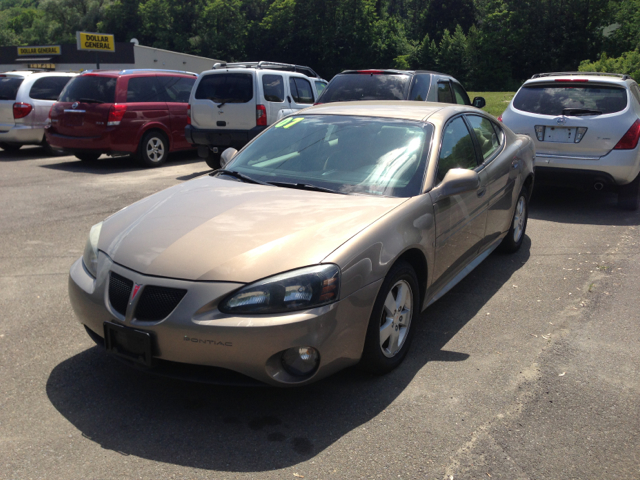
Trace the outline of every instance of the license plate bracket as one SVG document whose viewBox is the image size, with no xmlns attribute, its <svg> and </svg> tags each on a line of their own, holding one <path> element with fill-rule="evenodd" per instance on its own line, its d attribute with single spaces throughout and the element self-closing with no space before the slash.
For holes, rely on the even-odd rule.
<svg viewBox="0 0 640 480">
<path fill-rule="evenodd" d="M 146 366 L 151 367 L 153 363 L 152 350 L 152 340 L 150 332 L 143 331 L 111 322 L 104 321 L 103 325 L 104 329 L 105 348 L 108 353 L 115 355 Z"/>
<path fill-rule="evenodd" d="M 547 126 L 545 129 L 545 136 L 544 140 L 548 142 L 557 143 L 574 143 L 575 139 L 576 128 L 572 127 L 563 127 Z"/>
</svg>

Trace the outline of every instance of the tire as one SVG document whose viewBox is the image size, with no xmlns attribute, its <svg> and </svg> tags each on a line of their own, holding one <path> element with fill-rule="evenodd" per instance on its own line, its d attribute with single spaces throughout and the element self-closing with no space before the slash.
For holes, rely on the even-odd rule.
<svg viewBox="0 0 640 480">
<path fill-rule="evenodd" d="M 0 148 L 7 152 L 16 152 L 20 149 L 22 145 L 20 144 L 16 144 L 10 143 L 0 142 Z"/>
<path fill-rule="evenodd" d="M 75 154 L 75 157 L 82 161 L 87 162 L 92 162 L 97 161 L 101 154 L 95 153 L 78 153 L 80 154 Z"/>
<path fill-rule="evenodd" d="M 510 228 L 506 236 L 502 241 L 499 247 L 499 250 L 505 253 L 514 253 L 518 251 L 523 243 L 528 219 L 528 190 L 524 187 L 519 194 Z"/>
<path fill-rule="evenodd" d="M 369 322 L 362 356 L 359 367 L 364 370 L 379 375 L 387 373 L 399 366 L 408 352 L 414 331 L 411 327 L 412 321 L 420 307 L 420 298 L 417 278 L 414 270 L 408 263 L 401 261 L 394 265 L 383 282 L 375 302 Z"/>
<path fill-rule="evenodd" d="M 169 153 L 169 145 L 167 137 L 162 132 L 156 131 L 150 131 L 143 136 L 139 146 L 138 155 L 138 159 L 144 167 L 155 168 L 165 163 Z"/>
<path fill-rule="evenodd" d="M 60 152 L 58 152 L 52 148 L 45 138 L 41 143 L 41 145 L 47 155 L 52 156 L 60 155 Z"/>
<path fill-rule="evenodd" d="M 220 163 L 221 153 L 217 153 L 209 152 L 209 154 L 205 159 L 206 164 L 211 168 L 215 170 L 219 169 L 221 167 Z"/>
<path fill-rule="evenodd" d="M 633 211 L 638 210 L 640 201 L 640 174 L 629 184 L 619 187 L 618 200 L 618 206 L 623 209 Z"/>
</svg>

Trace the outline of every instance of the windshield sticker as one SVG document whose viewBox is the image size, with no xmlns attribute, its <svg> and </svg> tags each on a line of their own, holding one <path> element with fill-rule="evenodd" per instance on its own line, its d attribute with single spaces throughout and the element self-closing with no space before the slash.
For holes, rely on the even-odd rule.
<svg viewBox="0 0 640 480">
<path fill-rule="evenodd" d="M 292 121 L 294 119 L 290 117 L 289 117 L 276 124 L 275 128 L 280 128 L 286 125 Z"/>
<path fill-rule="evenodd" d="M 288 124 L 282 128 L 287 129 L 288 129 L 293 126 L 304 120 L 304 118 L 303 117 L 299 117 L 297 118 L 296 118 Z"/>
</svg>

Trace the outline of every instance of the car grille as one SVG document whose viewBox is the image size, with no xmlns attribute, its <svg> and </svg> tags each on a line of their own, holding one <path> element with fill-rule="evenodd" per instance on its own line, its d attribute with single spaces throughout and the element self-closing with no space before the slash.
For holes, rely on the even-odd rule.
<svg viewBox="0 0 640 480">
<path fill-rule="evenodd" d="M 133 286 L 133 282 L 115 273 L 111 272 L 109 286 L 109 300 L 114 310 L 124 316 L 126 313 L 126 309 Z"/>
<path fill-rule="evenodd" d="M 135 315 L 136 320 L 143 321 L 158 321 L 165 318 L 175 309 L 186 293 L 187 290 L 153 286 L 145 286 L 136 308 Z"/>
</svg>

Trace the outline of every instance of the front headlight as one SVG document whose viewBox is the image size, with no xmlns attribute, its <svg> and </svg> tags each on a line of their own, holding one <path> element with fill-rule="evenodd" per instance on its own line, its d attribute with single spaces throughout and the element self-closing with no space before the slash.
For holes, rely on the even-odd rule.
<svg viewBox="0 0 640 480">
<path fill-rule="evenodd" d="M 98 241 L 102 225 L 102 221 L 91 228 L 83 254 L 83 262 L 86 269 L 95 277 L 97 277 L 98 249 Z"/>
<path fill-rule="evenodd" d="M 219 305 L 219 310 L 225 313 L 240 314 L 262 314 L 281 313 L 312 308 L 335 302 L 339 298 L 340 270 L 338 266 L 331 264 L 326 264 L 298 269 L 267 278 L 244 287 L 232 294 Z"/>
</svg>

